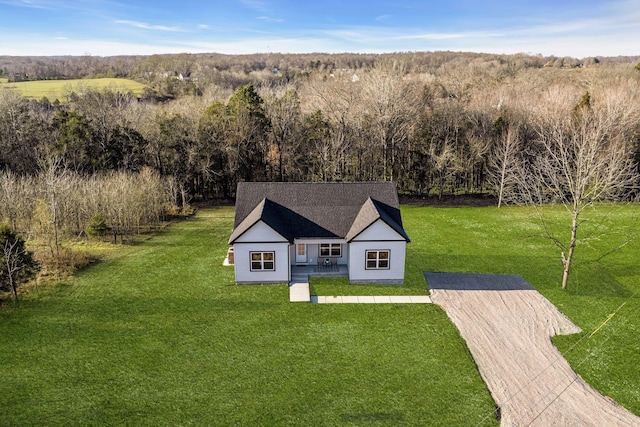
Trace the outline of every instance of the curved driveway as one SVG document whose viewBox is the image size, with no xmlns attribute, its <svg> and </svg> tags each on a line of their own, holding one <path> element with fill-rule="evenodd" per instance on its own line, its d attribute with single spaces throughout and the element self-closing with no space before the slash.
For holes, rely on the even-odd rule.
<svg viewBox="0 0 640 427">
<path fill-rule="evenodd" d="M 519 276 L 504 276 L 449 273 L 425 273 L 433 302 L 441 306 L 456 325 L 466 342 L 497 405 L 502 426 L 640 426 L 640 418 L 600 394 L 587 384 L 574 372 L 561 354 L 551 342 L 550 337 L 559 334 L 577 333 L 581 330 L 561 313 L 546 299 Z"/>
</svg>

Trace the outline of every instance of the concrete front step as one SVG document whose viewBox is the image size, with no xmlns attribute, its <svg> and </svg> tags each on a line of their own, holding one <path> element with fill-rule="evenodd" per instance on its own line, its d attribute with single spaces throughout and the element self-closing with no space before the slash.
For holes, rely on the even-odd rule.
<svg viewBox="0 0 640 427">
<path fill-rule="evenodd" d="M 292 280 L 289 285 L 290 295 L 290 302 L 310 302 L 310 291 L 309 287 L 308 276 L 298 275 L 300 276 L 292 276 Z"/>
</svg>

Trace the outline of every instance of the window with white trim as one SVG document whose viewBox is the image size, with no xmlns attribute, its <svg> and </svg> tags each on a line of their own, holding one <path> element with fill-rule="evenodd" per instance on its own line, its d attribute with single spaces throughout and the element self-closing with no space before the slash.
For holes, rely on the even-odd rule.
<svg viewBox="0 0 640 427">
<path fill-rule="evenodd" d="M 250 252 L 251 264 L 251 271 L 275 271 L 275 252 Z"/>
<path fill-rule="evenodd" d="M 341 244 L 337 243 L 338 244 L 330 243 L 323 243 L 325 244 L 320 244 L 320 256 L 323 257 L 341 257 Z"/>
<path fill-rule="evenodd" d="M 368 270 L 372 270 L 389 269 L 390 267 L 390 250 L 366 250 L 366 264 L 365 268 Z"/>
</svg>

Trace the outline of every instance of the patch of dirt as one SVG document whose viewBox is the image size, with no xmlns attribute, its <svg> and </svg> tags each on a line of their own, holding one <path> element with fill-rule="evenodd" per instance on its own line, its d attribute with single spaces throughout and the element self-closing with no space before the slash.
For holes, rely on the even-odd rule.
<svg viewBox="0 0 640 427">
<path fill-rule="evenodd" d="M 505 276 L 478 275 L 439 273 L 425 273 L 433 302 L 441 306 L 459 330 L 474 358 L 481 374 L 498 406 L 502 426 L 640 426 L 640 418 L 599 393 L 586 383 L 574 372 L 562 355 L 552 343 L 550 337 L 559 334 L 577 333 L 581 330 L 539 293 L 529 286 L 523 286 L 521 282 L 514 286 L 505 286 Z M 491 287 L 492 276 L 498 285 Z"/>
</svg>

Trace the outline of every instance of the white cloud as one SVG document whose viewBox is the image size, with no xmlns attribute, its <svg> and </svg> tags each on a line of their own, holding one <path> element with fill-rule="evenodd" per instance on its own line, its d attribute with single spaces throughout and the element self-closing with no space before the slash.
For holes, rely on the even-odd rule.
<svg viewBox="0 0 640 427">
<path fill-rule="evenodd" d="M 0 4 L 16 7 L 32 8 L 39 9 L 50 9 L 52 8 L 49 2 L 36 1 L 24 0 L 0 0 Z"/>
<path fill-rule="evenodd" d="M 298 53 L 321 52 L 343 52 L 347 51 L 340 44 L 325 38 L 303 37 L 286 38 L 270 37 L 268 38 L 249 38 L 237 40 L 217 41 L 193 41 L 181 43 L 173 47 L 171 52 L 190 52 L 194 53 L 215 52 L 229 54 L 241 54 L 264 53 L 270 52 L 277 53 Z"/>
<path fill-rule="evenodd" d="M 558 37 L 554 35 L 536 38 L 509 34 L 499 37 L 477 33 L 461 34 L 454 36 L 404 34 L 400 32 L 388 32 L 381 34 L 379 30 L 376 34 L 357 32 L 358 38 L 349 32 L 349 39 L 343 35 L 318 33 L 310 36 L 292 35 L 285 37 L 261 36 L 223 40 L 179 39 L 157 44 L 87 39 L 74 39 L 66 35 L 45 39 L 33 36 L 15 37 L 0 33 L 0 39 L 12 41 L 0 45 L 0 55 L 34 56 L 39 55 L 83 55 L 87 52 L 97 56 L 130 55 L 143 55 L 186 52 L 193 53 L 217 52 L 228 54 L 248 54 L 262 52 L 298 53 L 321 52 L 335 53 L 344 52 L 380 53 L 385 52 L 454 50 L 506 54 L 525 52 L 536 54 L 579 57 L 628 55 L 632 56 L 640 54 L 636 40 L 640 39 L 640 34 L 630 38 L 625 34 L 574 36 Z"/>
<path fill-rule="evenodd" d="M 260 16 L 256 17 L 257 20 L 261 20 L 267 22 L 274 22 L 279 23 L 284 22 L 284 20 L 279 18 L 274 18 L 266 16 Z"/>
<path fill-rule="evenodd" d="M 149 30 L 162 31 L 175 32 L 179 32 L 184 31 L 180 27 L 172 26 L 174 27 L 162 25 L 155 25 L 137 21 L 125 20 L 116 20 L 115 23 L 117 24 L 129 26 L 136 28 Z"/>
<path fill-rule="evenodd" d="M 240 3 L 249 8 L 258 11 L 264 11 L 268 8 L 268 4 L 263 0 L 239 0 Z"/>
<path fill-rule="evenodd" d="M 473 28 L 449 28 L 443 31 L 437 27 L 412 28 L 383 25 L 341 27 L 327 30 L 316 28 L 290 29 L 291 19 L 285 24 L 267 26 L 269 31 L 263 31 L 264 25 L 256 25 L 256 20 L 266 22 L 285 22 L 271 16 L 262 9 L 254 21 L 245 21 L 246 28 L 238 28 L 230 22 L 225 28 L 194 22 L 182 26 L 160 25 L 134 20 L 112 20 L 120 30 L 109 29 L 103 40 L 94 40 L 84 36 L 74 36 L 69 31 L 57 32 L 58 36 L 25 34 L 0 28 L 0 55 L 82 55 L 86 52 L 101 56 L 135 54 L 218 52 L 232 54 L 244 54 L 260 52 L 304 53 L 315 52 L 368 52 L 372 53 L 389 52 L 450 50 L 508 54 L 523 52 L 562 56 L 584 57 L 593 56 L 640 55 L 640 24 L 640 2 L 618 3 L 594 17 L 571 20 L 529 21 L 525 19 L 511 20 L 512 26 L 492 25 L 476 22 Z M 138 39 L 115 39 L 125 26 L 148 31 L 145 37 L 154 34 L 159 38 L 142 42 Z M 20 1 L 16 0 L 0 0 L 0 4 L 41 5 L 50 4 L 43 0 Z M 268 7 L 267 2 L 256 0 L 236 0 L 253 9 Z M 166 33 L 170 33 L 170 39 L 159 40 Z M 388 15 L 380 15 L 377 20 L 384 21 Z M 205 34 L 216 34 L 208 40 Z M 62 5 L 64 0 L 55 3 Z"/>
<path fill-rule="evenodd" d="M 455 33 L 421 33 L 423 34 L 403 35 L 398 35 L 393 38 L 399 40 L 444 40 L 465 38 L 470 36 L 469 34 Z"/>
</svg>

